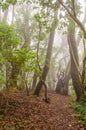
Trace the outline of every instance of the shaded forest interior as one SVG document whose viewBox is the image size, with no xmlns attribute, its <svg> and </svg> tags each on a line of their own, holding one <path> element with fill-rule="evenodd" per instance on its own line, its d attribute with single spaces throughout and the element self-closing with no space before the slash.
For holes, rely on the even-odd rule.
<svg viewBox="0 0 86 130">
<path fill-rule="evenodd" d="M 41 1 L 35 0 L 19 0 L 6 0 L 0 2 L 0 130 L 86 130 L 86 0 L 81 1 L 79 0 L 39 0 Z"/>
</svg>

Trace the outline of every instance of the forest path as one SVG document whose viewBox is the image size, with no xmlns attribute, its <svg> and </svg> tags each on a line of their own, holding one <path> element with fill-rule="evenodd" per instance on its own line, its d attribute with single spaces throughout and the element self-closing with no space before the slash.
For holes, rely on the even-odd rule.
<svg viewBox="0 0 86 130">
<path fill-rule="evenodd" d="M 71 98 L 69 95 L 68 97 L 64 96 L 58 95 L 54 93 L 49 92 L 49 98 L 51 99 L 51 103 L 45 103 L 43 100 L 43 93 L 38 97 L 31 95 L 27 97 L 25 93 L 26 92 L 20 91 L 16 91 L 18 92 L 12 92 L 8 95 L 6 95 L 6 100 L 5 98 L 4 102 L 8 100 L 7 105 L 3 104 L 2 108 L 0 110 L 0 130 L 86 130 L 82 125 L 77 125 L 78 119 L 73 115 L 77 113 L 76 112 L 68 107 L 68 102 Z"/>
</svg>

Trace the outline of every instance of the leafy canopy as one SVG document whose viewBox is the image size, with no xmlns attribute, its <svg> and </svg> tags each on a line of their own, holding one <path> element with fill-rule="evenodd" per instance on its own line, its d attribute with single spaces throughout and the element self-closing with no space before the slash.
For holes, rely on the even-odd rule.
<svg viewBox="0 0 86 130">
<path fill-rule="evenodd" d="M 11 26 L 6 24 L 0 23 L 0 48 L 3 48 L 1 49 L 6 48 L 4 49 L 12 48 L 12 49 L 18 46 L 21 42 L 20 38 L 19 37 L 16 33 L 15 29 Z"/>
<path fill-rule="evenodd" d="M 32 69 L 36 61 L 36 53 L 32 51 L 27 48 L 21 48 L 19 45 L 21 44 L 21 40 L 17 34 L 15 30 L 12 26 L 6 24 L 0 23 L 0 40 L 1 38 L 0 43 L 0 48 L 1 52 L 0 53 L 0 57 L 2 57 L 2 60 L 3 58 L 5 63 L 6 61 L 11 63 L 11 65 L 17 64 L 25 67 L 26 66 Z"/>
</svg>

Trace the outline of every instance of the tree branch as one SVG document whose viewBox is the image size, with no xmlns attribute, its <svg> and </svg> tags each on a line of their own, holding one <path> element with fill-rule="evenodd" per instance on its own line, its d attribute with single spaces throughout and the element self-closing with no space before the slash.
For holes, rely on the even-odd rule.
<svg viewBox="0 0 86 130">
<path fill-rule="evenodd" d="M 39 34 L 37 46 L 37 65 L 40 71 L 42 71 L 42 70 L 39 63 L 39 54 L 38 56 L 39 50 L 40 39 L 41 27 L 39 23 Z"/>
<path fill-rule="evenodd" d="M 75 0 L 71 0 L 72 2 L 73 11 L 72 9 L 74 17 L 76 17 L 76 13 L 75 4 Z"/>
<path fill-rule="evenodd" d="M 69 9 L 65 6 L 61 0 L 58 0 L 59 2 L 65 9 L 70 16 L 77 24 L 83 32 L 84 34 L 84 38 L 86 38 L 86 32 L 85 28 L 79 19 L 75 16 L 73 16 L 75 15 L 71 13 Z"/>
</svg>

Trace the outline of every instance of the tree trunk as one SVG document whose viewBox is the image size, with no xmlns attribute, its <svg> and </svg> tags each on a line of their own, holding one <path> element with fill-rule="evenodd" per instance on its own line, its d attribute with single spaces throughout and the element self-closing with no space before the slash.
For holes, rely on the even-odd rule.
<svg viewBox="0 0 86 130">
<path fill-rule="evenodd" d="M 32 89 L 33 91 L 35 89 L 37 81 L 38 75 L 37 77 L 37 72 L 35 71 L 33 76 Z"/>
<path fill-rule="evenodd" d="M 85 87 L 86 83 L 86 67 L 85 69 L 86 65 L 86 59 L 85 61 L 86 57 L 86 48 L 85 51 L 85 57 L 83 61 L 83 65 L 82 80 L 82 85 L 81 83 L 79 75 L 77 70 L 76 65 L 78 65 L 77 62 L 77 58 L 76 60 L 77 54 L 73 53 L 71 53 L 71 50 L 74 49 L 76 52 L 77 53 L 76 43 L 75 46 L 72 42 L 72 39 L 74 43 L 75 41 L 75 35 L 74 38 L 71 39 L 71 38 L 74 34 L 75 30 L 73 28 L 69 33 L 69 43 L 68 41 L 69 45 L 69 48 L 72 61 L 71 66 L 71 70 L 72 70 L 71 74 L 75 90 L 77 97 L 77 99 L 79 102 L 81 95 L 84 96 L 86 95 L 83 95 L 83 90 L 85 90 L 81 88 L 84 87 Z M 84 19 L 83 23 L 77 18 L 76 12 L 75 8 L 76 9 L 75 5 L 77 4 L 73 3 L 76 1 L 73 0 L 72 2 L 73 4 L 71 10 L 72 8 L 71 12 L 69 8 L 66 7 L 68 6 L 65 6 L 63 2 L 59 0 L 59 2 L 65 9 L 72 19 L 72 21 L 73 19 L 78 26 L 79 26 L 83 33 L 84 38 L 86 41 L 86 30 L 84 25 L 82 24 L 84 23 L 85 19 Z M 75 70 L 76 71 L 75 75 L 73 78 L 73 74 Z M 85 11 L 86 9 L 86 1 L 84 0 L 85 4 Z M 70 49 L 72 45 L 73 48 L 71 49 Z M 75 59 L 74 61 L 73 56 L 73 54 Z M 73 63 L 75 67 L 75 68 L 74 70 Z M 77 81 L 75 83 L 74 79 L 75 80 Z M 73 47 L 74 45 L 75 47 L 76 48 Z M 75 60 L 76 62 L 77 63 L 74 62 Z M 73 71 L 72 69 L 73 67 Z M 86 42 L 85 43 L 86 45 Z M 74 78 L 75 76 L 75 79 Z"/>
<path fill-rule="evenodd" d="M 71 77 L 70 70 L 70 60 L 67 66 L 65 76 L 64 80 L 64 84 L 63 95 L 68 95 L 68 91 L 69 81 Z"/>
<path fill-rule="evenodd" d="M 9 82 L 10 72 L 11 72 L 11 66 L 9 62 L 6 62 L 5 66 L 6 66 L 6 89 L 9 90 L 9 86 L 10 86 L 10 81 Z M 7 9 L 4 11 L 4 14 L 2 19 L 0 19 L 0 22 L 6 23 L 7 22 L 8 12 L 9 12 L 9 9 Z M 0 11 L 1 11 L 1 8 Z M 0 16 L 0 17 L 2 17 Z M 0 13 L 1 13 L 1 12 Z M 1 14 L 0 14 L 1 15 Z"/>
<path fill-rule="evenodd" d="M 67 65 L 66 69 L 63 76 L 60 74 L 59 74 L 57 78 L 58 78 L 58 81 L 56 87 L 56 93 L 58 93 L 64 95 L 68 95 L 68 88 L 70 77 L 70 59 Z M 60 71 L 60 73 L 61 73 L 61 72 Z"/>
<path fill-rule="evenodd" d="M 45 64 L 43 69 L 42 76 L 37 85 L 34 93 L 35 95 L 39 96 L 39 94 L 43 84 L 42 80 L 45 81 L 49 70 L 50 63 L 52 51 L 52 49 L 54 41 L 55 30 L 51 32 L 50 33 L 48 45 L 46 57 Z"/>
<path fill-rule="evenodd" d="M 64 83 L 63 80 L 59 79 L 56 86 L 56 93 L 61 94 L 63 94 Z"/>
<path fill-rule="evenodd" d="M 84 54 L 83 65 L 82 78 L 82 83 L 84 95 L 86 97 L 85 95 L 86 91 L 86 40 L 85 36 L 83 42 L 84 50 Z M 86 0 L 84 0 L 84 6 L 85 4 L 84 13 L 85 13 L 84 16 L 83 23 L 85 26 L 86 20 Z"/>
<path fill-rule="evenodd" d="M 85 56 L 84 56 L 84 60 L 83 60 L 83 71 L 82 71 L 82 86 L 83 86 L 83 92 L 84 92 L 84 95 L 86 91 L 86 48 L 85 48 L 85 52 L 84 52 L 85 54 L 84 54 Z M 85 96 L 85 95 L 84 96 Z"/>
<path fill-rule="evenodd" d="M 6 89 L 9 90 L 10 85 L 10 81 L 9 81 L 11 70 L 11 66 L 9 62 L 6 62 L 6 66 L 5 64 L 6 68 Z"/>
<path fill-rule="evenodd" d="M 71 75 L 73 83 L 74 89 L 75 89 L 76 97 L 76 101 L 80 101 L 80 100 L 82 93 L 82 86 L 80 78 L 79 69 L 79 63 L 78 54 L 77 47 L 75 39 L 75 27 L 74 27 L 70 30 L 69 28 L 68 35 L 68 39 L 69 49 L 71 61 Z"/>
<path fill-rule="evenodd" d="M 30 87 L 29 89 L 28 86 L 28 74 L 26 72 L 25 78 L 25 82 L 24 80 L 26 89 L 27 96 L 29 96 Z"/>
<path fill-rule="evenodd" d="M 52 81 L 51 72 L 51 66 L 47 77 L 47 81 L 49 89 L 52 90 L 53 85 Z"/>
<path fill-rule="evenodd" d="M 21 64 L 17 63 L 16 63 L 12 65 L 12 68 L 10 77 L 9 81 L 10 79 L 10 87 L 12 88 L 13 87 L 17 87 L 17 80 L 19 73 L 21 69 Z"/>
</svg>

